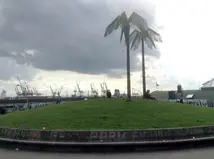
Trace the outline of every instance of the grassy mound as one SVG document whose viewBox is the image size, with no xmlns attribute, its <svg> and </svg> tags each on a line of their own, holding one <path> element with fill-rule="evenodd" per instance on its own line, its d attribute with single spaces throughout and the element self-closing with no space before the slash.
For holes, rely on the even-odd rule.
<svg viewBox="0 0 214 159">
<path fill-rule="evenodd" d="M 111 129 L 134 129 L 157 128 L 192 126 L 207 125 L 214 124 L 214 108 L 196 107 L 189 105 L 157 101 L 143 100 L 141 99 L 130 102 L 126 102 L 125 100 L 115 99 L 111 100 L 92 100 L 71 102 L 63 104 L 57 105 L 52 105 L 31 110 L 20 112 L 16 112 L 5 115 L 0 116 L 0 126 L 8 127 L 21 128 L 27 128 L 42 129 L 44 126 L 47 129 L 54 129 L 85 130 L 100 129 L 98 130 Z"/>
</svg>

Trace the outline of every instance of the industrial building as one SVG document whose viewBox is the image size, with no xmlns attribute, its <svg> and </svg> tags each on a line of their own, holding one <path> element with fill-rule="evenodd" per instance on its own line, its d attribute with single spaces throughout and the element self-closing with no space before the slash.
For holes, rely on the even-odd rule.
<svg viewBox="0 0 214 159">
<path fill-rule="evenodd" d="M 191 95 L 192 97 L 192 99 L 201 99 L 210 100 L 214 100 L 214 79 L 212 79 L 208 81 L 204 83 L 203 82 L 201 89 L 195 90 L 182 90 L 183 94 L 183 97 L 184 99 L 187 98 L 188 95 Z M 177 92 L 176 88 L 175 90 L 161 91 L 156 91 L 152 92 L 152 95 L 156 97 L 156 99 L 161 100 L 169 100 L 169 92 L 173 92 L 171 91 Z"/>
</svg>

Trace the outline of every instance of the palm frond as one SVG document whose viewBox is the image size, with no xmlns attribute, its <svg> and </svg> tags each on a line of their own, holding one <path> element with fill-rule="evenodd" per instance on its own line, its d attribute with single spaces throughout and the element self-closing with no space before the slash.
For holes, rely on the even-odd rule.
<svg viewBox="0 0 214 159">
<path fill-rule="evenodd" d="M 120 21 L 121 18 L 120 15 L 118 16 L 107 26 L 104 36 L 105 37 L 112 33 L 113 31 L 118 29 L 121 24 Z"/>
<path fill-rule="evenodd" d="M 149 41 L 149 38 L 145 37 L 145 41 L 144 39 L 146 46 L 147 44 L 148 48 L 153 49 L 153 47 L 156 48 L 152 43 L 150 39 Z"/>
<path fill-rule="evenodd" d="M 129 18 L 129 23 L 133 24 L 133 25 L 137 26 L 137 27 L 140 31 L 144 31 L 148 29 L 148 26 L 147 21 L 138 14 L 135 12 L 133 12 Z"/>
<path fill-rule="evenodd" d="M 120 16 L 121 21 L 120 19 L 122 26 L 128 26 L 129 24 L 128 18 L 126 12 L 122 12 L 122 13 Z"/>
<path fill-rule="evenodd" d="M 121 27 L 123 31 L 123 33 L 121 30 L 121 34 L 124 34 L 126 45 L 128 44 L 129 46 L 129 41 L 130 27 L 128 19 L 126 12 L 123 12 L 121 15 Z"/>
<path fill-rule="evenodd" d="M 144 39 L 146 43 L 150 48 L 151 46 L 152 45 L 156 50 L 156 44 L 155 46 L 154 40 L 150 34 L 148 33 L 150 32 L 145 32 L 144 37 Z"/>
<path fill-rule="evenodd" d="M 157 42 L 162 42 L 162 40 L 161 35 L 150 28 L 148 28 L 147 31 L 150 35 L 153 40 Z"/>
<path fill-rule="evenodd" d="M 121 28 L 121 31 L 120 42 L 122 41 L 124 32 L 124 28 Z"/>
<path fill-rule="evenodd" d="M 109 35 L 115 30 L 116 30 L 120 27 L 123 28 L 129 26 L 129 22 L 127 16 L 125 12 L 122 13 L 122 14 L 118 16 L 107 26 L 104 36 L 105 37 Z M 125 29 L 123 29 L 123 34 L 125 31 Z"/>
<path fill-rule="evenodd" d="M 141 40 L 141 32 L 137 31 L 139 30 L 135 30 L 130 34 L 129 38 L 131 46 L 131 49 L 135 50 L 139 47 Z"/>
</svg>

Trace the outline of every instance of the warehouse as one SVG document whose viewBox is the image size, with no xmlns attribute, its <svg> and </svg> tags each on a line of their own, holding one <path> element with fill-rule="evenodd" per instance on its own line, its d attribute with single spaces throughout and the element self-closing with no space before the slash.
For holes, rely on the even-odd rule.
<svg viewBox="0 0 214 159">
<path fill-rule="evenodd" d="M 186 95 L 193 95 L 191 96 L 195 99 L 199 99 L 214 100 L 214 79 L 212 79 L 208 81 L 204 83 L 203 82 L 201 89 L 197 90 L 183 90 L 183 97 L 184 99 L 188 96 Z M 156 91 L 152 92 L 152 95 L 156 97 L 156 99 L 161 100 L 169 100 L 169 91 L 172 91 L 172 90 L 168 90 L 168 91 Z M 177 92 L 177 90 L 173 90 L 174 92 Z"/>
</svg>

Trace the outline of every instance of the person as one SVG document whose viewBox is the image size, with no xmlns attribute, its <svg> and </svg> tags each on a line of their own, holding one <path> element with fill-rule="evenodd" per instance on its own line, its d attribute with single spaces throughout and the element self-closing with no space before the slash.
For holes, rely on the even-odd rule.
<svg viewBox="0 0 214 159">
<path fill-rule="evenodd" d="M 107 90 L 107 98 L 111 98 L 111 91 L 109 90 Z"/>
<path fill-rule="evenodd" d="M 144 98 L 147 99 L 149 99 L 156 100 L 154 96 L 151 95 L 150 90 L 147 90 L 145 94 L 144 93 Z"/>
<path fill-rule="evenodd" d="M 177 92 L 176 94 L 178 104 L 179 103 L 183 103 L 183 93 L 182 92 Z"/>
<path fill-rule="evenodd" d="M 3 114 L 7 114 L 7 111 L 5 107 L 0 107 L 0 114 L 5 115 Z"/>
</svg>

